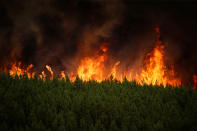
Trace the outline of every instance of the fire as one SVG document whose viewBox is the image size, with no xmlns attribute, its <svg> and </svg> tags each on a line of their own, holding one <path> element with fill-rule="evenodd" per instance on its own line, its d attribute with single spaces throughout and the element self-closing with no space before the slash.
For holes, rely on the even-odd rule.
<svg viewBox="0 0 197 131">
<path fill-rule="evenodd" d="M 197 87 L 197 75 L 193 75 L 193 89 L 196 89 Z"/>
<path fill-rule="evenodd" d="M 101 49 L 104 53 L 108 51 L 108 48 L 107 47 L 108 43 L 103 43 L 100 47 L 100 51 Z"/>
<path fill-rule="evenodd" d="M 39 76 L 40 79 L 46 80 L 46 75 L 44 71 L 42 71 L 42 72 Z"/>
<path fill-rule="evenodd" d="M 112 69 L 111 74 L 113 77 L 117 78 L 117 67 L 120 63 L 120 61 L 117 61 L 114 65 Z"/>
<path fill-rule="evenodd" d="M 162 48 L 164 47 L 160 46 L 156 46 L 151 53 L 147 55 L 147 56 L 151 57 L 145 60 L 145 66 L 143 70 L 142 68 L 142 71 L 139 77 L 140 78 L 136 80 L 141 84 L 145 83 L 148 84 L 154 84 L 152 85 L 159 84 L 166 84 L 167 80 L 165 76 L 164 78 L 165 72 L 165 67 L 163 63 L 163 55 Z"/>
<path fill-rule="evenodd" d="M 27 78 L 30 78 L 34 76 L 34 73 L 30 73 L 29 70 L 34 67 L 33 66 L 31 63 L 26 69 L 23 69 L 21 66 L 21 62 L 16 63 L 18 62 L 13 62 L 15 63 L 11 64 L 11 69 L 9 70 L 9 74 L 14 77 L 14 76 L 18 75 L 16 76 L 24 76 L 25 74 L 29 77 Z"/>
<path fill-rule="evenodd" d="M 66 77 L 65 72 L 63 71 L 61 71 L 61 75 L 60 79 L 64 79 L 65 81 Z"/>
<path fill-rule="evenodd" d="M 85 81 L 92 80 L 102 81 L 103 79 L 104 62 L 106 58 L 106 54 L 105 53 L 107 50 L 107 48 L 103 46 L 100 47 L 100 48 L 103 53 L 102 55 L 94 57 L 86 57 L 83 59 L 82 59 L 80 64 L 77 70 L 77 73 L 80 78 Z"/>
<path fill-rule="evenodd" d="M 50 79 L 52 80 L 54 76 L 53 77 L 53 72 L 51 67 L 48 65 L 46 65 L 46 69 L 50 72 L 51 76 Z"/>
<path fill-rule="evenodd" d="M 176 79 L 175 74 L 173 68 L 170 70 L 169 71 L 165 65 L 164 60 L 164 45 L 163 45 L 161 40 L 160 39 L 160 32 L 159 28 L 156 28 L 156 45 L 154 49 L 149 53 L 148 53 L 144 62 L 145 65 L 140 74 L 139 76 L 138 74 L 136 80 L 141 84 L 147 83 L 145 84 L 160 85 L 164 85 L 164 87 L 168 84 L 176 86 L 181 84 L 181 82 L 177 77 Z"/>
<path fill-rule="evenodd" d="M 156 28 L 156 37 L 155 46 L 152 51 L 149 52 L 146 56 L 144 62 L 144 66 L 140 69 L 140 66 L 139 68 L 141 71 L 137 74 L 133 68 L 127 69 L 125 70 L 121 64 L 124 62 L 120 60 L 114 61 L 112 59 L 108 53 L 108 48 L 109 44 L 107 43 L 102 43 L 97 51 L 91 56 L 87 56 L 81 59 L 76 69 L 76 71 L 67 71 L 66 73 L 70 75 L 68 75 L 71 81 L 74 81 L 77 75 L 78 77 L 85 81 L 92 80 L 96 80 L 100 82 L 101 81 L 107 79 L 111 76 L 116 79 L 120 81 L 123 81 L 125 77 L 126 79 L 131 81 L 132 80 L 136 80 L 137 83 L 142 84 L 163 85 L 164 85 L 165 88 L 167 84 L 168 84 L 176 86 L 177 85 L 181 85 L 181 80 L 178 78 L 176 76 L 173 65 L 170 68 L 165 65 L 165 53 L 164 51 L 165 47 L 161 40 L 160 39 L 160 32 L 159 28 Z M 22 66 L 21 62 L 15 62 L 12 64 L 11 62 L 11 69 L 5 68 L 5 70 L 2 66 L 1 70 L 4 71 L 8 72 L 11 76 L 23 76 L 27 73 L 28 78 L 34 78 L 35 74 L 35 72 L 32 72 L 33 65 L 31 64 L 25 68 L 23 67 Z M 42 70 L 36 72 L 38 77 L 40 79 L 44 80 L 48 77 L 46 72 Z M 50 74 L 50 79 L 52 80 L 54 76 L 54 74 L 53 70 L 49 65 L 45 65 L 45 66 L 47 70 Z M 66 77 L 65 72 L 64 70 L 59 73 L 59 79 L 64 79 L 65 81 Z M 197 85 L 197 76 L 193 76 L 194 84 L 195 89 Z M 112 66 L 106 64 L 110 63 L 108 62 L 109 59 L 113 61 L 114 62 L 110 62 Z M 41 72 L 40 74 L 37 72 Z"/>
</svg>

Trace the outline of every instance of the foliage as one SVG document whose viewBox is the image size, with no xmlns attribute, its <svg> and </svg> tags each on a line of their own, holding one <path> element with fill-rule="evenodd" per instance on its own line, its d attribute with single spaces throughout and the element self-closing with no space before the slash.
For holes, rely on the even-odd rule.
<svg viewBox="0 0 197 131">
<path fill-rule="evenodd" d="M 21 78 L 17 77 L 13 78 L 4 74 L 0 74 L 0 130 L 21 130 L 19 131 L 27 130 L 58 130 L 62 131 L 85 130 L 95 131 L 110 130 L 116 131 L 121 130 L 127 131 L 128 130 L 177 130 L 197 130 L 197 91 L 190 88 L 180 87 L 173 88 L 170 86 L 163 88 L 163 86 L 157 86 L 139 85 L 135 82 L 130 82 L 126 80 L 122 82 L 112 80 L 107 80 L 100 83 L 93 81 L 84 82 L 77 78 L 75 82 L 70 82 L 69 79 L 65 80 L 58 80 L 56 79 L 52 80 L 46 79 L 46 81 L 36 79 L 29 79 L 25 76 Z"/>
</svg>

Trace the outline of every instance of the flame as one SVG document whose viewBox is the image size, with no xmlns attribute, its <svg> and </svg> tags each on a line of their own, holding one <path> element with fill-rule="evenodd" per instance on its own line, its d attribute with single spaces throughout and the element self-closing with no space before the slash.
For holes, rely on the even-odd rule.
<svg viewBox="0 0 197 131">
<path fill-rule="evenodd" d="M 173 68 L 170 70 L 167 69 L 164 63 L 164 45 L 163 45 L 161 40 L 160 39 L 160 32 L 159 28 L 156 28 L 156 45 L 154 49 L 149 53 L 148 53 L 144 62 L 145 65 L 140 74 L 141 75 L 137 75 L 136 81 L 140 83 L 140 84 L 144 84 L 144 83 L 148 84 L 157 85 L 164 85 L 164 87 L 168 84 L 176 86 L 181 84 L 181 82 L 177 77 L 176 79 L 175 74 Z"/>
<path fill-rule="evenodd" d="M 28 78 L 34 77 L 34 73 L 30 73 L 29 70 L 33 68 L 33 65 L 31 64 L 25 69 L 24 70 L 21 66 L 21 62 L 16 63 L 18 62 L 13 62 L 15 63 L 11 64 L 11 69 L 9 70 L 9 74 L 14 77 L 17 76 L 24 76 L 25 74 L 29 77 Z"/>
<path fill-rule="evenodd" d="M 112 66 L 106 66 L 106 64 L 110 63 L 107 60 L 111 58 L 108 55 L 108 49 L 109 43 L 102 43 L 97 51 L 91 56 L 87 56 L 81 59 L 76 69 L 76 71 L 67 71 L 66 73 L 70 75 L 68 75 L 71 81 L 74 81 L 77 75 L 83 80 L 86 81 L 91 80 L 95 80 L 99 81 L 99 82 L 108 78 L 112 75 L 114 79 L 115 78 L 120 81 L 123 81 L 125 77 L 126 79 L 132 81 L 130 80 L 135 80 L 140 84 L 145 84 L 159 85 L 163 84 L 165 88 L 167 84 L 168 84 L 176 86 L 177 85 L 181 85 L 181 80 L 178 78 L 176 76 L 173 65 L 172 64 L 170 70 L 165 64 L 165 53 L 164 51 L 165 47 L 161 40 L 160 39 L 160 32 L 159 28 L 156 28 L 156 37 L 155 46 L 152 51 L 149 52 L 146 56 L 144 62 L 144 66 L 140 69 L 140 73 L 134 73 L 135 70 L 132 68 L 124 70 L 124 69 L 121 64 L 124 63 L 120 60 L 114 61 L 115 62 L 110 62 Z M 25 68 L 23 67 L 22 66 L 21 62 L 13 62 L 15 63 L 11 63 L 11 67 L 9 70 L 8 68 L 0 69 L 7 72 L 12 76 L 22 76 L 27 73 L 28 78 L 34 78 L 36 72 L 32 72 L 33 65 L 31 64 Z M 45 65 L 45 66 L 48 72 L 49 70 L 50 76 L 51 81 L 54 77 L 54 73 L 52 69 L 49 65 Z M 38 74 L 38 78 L 43 79 L 41 80 L 46 80 L 47 74 L 43 71 L 37 71 L 42 73 Z M 59 75 L 59 79 L 66 79 L 66 78 L 65 71 L 61 71 Z M 192 77 L 194 78 L 194 85 L 196 89 L 197 81 L 197 76 Z"/>
<path fill-rule="evenodd" d="M 146 83 L 147 84 L 154 84 L 152 85 L 158 84 L 162 84 L 166 85 L 167 81 L 166 77 L 165 76 L 165 69 L 166 67 L 164 66 L 163 59 L 163 55 L 162 48 L 164 47 L 160 46 L 156 46 L 151 53 L 150 52 L 147 56 L 151 57 L 149 59 L 148 57 L 145 61 L 145 67 L 143 68 L 139 77 L 137 80 L 140 84 Z"/>
<path fill-rule="evenodd" d="M 40 79 L 46 80 L 46 75 L 44 71 L 41 71 L 43 72 L 39 75 L 40 77 Z"/>
<path fill-rule="evenodd" d="M 197 75 L 193 75 L 193 89 L 196 89 L 197 87 Z"/>
<path fill-rule="evenodd" d="M 50 78 L 52 81 L 53 77 L 53 73 L 52 68 L 48 65 L 46 65 L 46 69 L 50 72 L 51 76 Z"/>
<path fill-rule="evenodd" d="M 100 81 L 101 81 L 103 77 L 102 73 L 103 67 L 104 58 L 105 57 L 101 56 L 100 57 L 95 59 L 93 58 L 87 57 L 81 60 L 81 63 L 78 68 L 78 76 L 82 79 L 86 81 L 94 79 Z"/>
<path fill-rule="evenodd" d="M 65 81 L 66 78 L 65 71 L 61 71 L 61 75 L 60 79 L 64 79 Z"/>
<path fill-rule="evenodd" d="M 104 68 L 104 63 L 107 57 L 107 54 L 106 53 L 108 49 L 107 50 L 106 44 L 107 43 L 100 45 L 100 48 L 97 52 L 96 57 L 85 57 L 85 58 L 81 60 L 80 64 L 77 70 L 77 73 L 80 78 L 85 81 L 92 80 L 102 81 L 104 78 L 103 72 Z M 100 56 L 99 53 L 101 50 L 102 52 L 102 53 Z"/>
<path fill-rule="evenodd" d="M 117 61 L 114 65 L 112 69 L 111 74 L 114 78 L 117 78 L 117 73 L 116 75 L 117 71 L 117 67 L 120 63 L 120 61 Z"/>
</svg>

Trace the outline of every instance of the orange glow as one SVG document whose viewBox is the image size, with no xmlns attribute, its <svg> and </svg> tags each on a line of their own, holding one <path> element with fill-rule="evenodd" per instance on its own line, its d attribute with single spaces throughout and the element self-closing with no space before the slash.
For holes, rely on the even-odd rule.
<svg viewBox="0 0 197 131">
<path fill-rule="evenodd" d="M 100 47 L 100 48 L 97 52 L 96 56 L 88 57 L 83 58 L 80 63 L 78 68 L 77 69 L 77 74 L 79 77 L 80 78 L 85 81 L 92 80 L 96 80 L 100 82 L 101 81 L 104 79 L 104 73 L 103 75 L 104 67 L 104 62 L 107 58 L 107 54 L 106 53 L 108 49 L 107 50 L 106 44 L 102 44 Z M 100 56 L 99 52 L 102 51 L 102 53 Z"/>
<path fill-rule="evenodd" d="M 49 71 L 51 75 L 50 79 L 52 80 L 53 78 L 53 72 L 50 66 L 48 65 L 46 65 L 47 70 Z"/>
<path fill-rule="evenodd" d="M 40 78 L 41 79 L 46 80 L 46 75 L 44 71 L 43 70 L 40 76 L 39 74 Z"/>
<path fill-rule="evenodd" d="M 173 68 L 171 69 L 167 69 L 164 62 L 164 45 L 163 45 L 161 40 L 160 39 L 160 33 L 159 28 L 156 28 L 156 45 L 154 49 L 149 53 L 148 53 L 144 62 L 144 67 L 139 75 L 137 75 L 136 81 L 142 84 L 147 83 L 145 84 L 159 85 L 163 84 L 164 86 L 164 87 L 168 84 L 176 86 L 177 85 L 181 85 L 181 81 L 177 78 L 176 79 L 175 74 Z"/>
<path fill-rule="evenodd" d="M 109 44 L 105 43 L 100 46 L 100 50 L 104 51 L 102 52 L 107 52 L 108 50 L 106 46 Z"/>
<path fill-rule="evenodd" d="M 18 62 L 13 62 L 15 63 L 11 64 L 11 69 L 9 70 L 9 74 L 14 77 L 17 75 L 18 76 L 24 76 L 25 74 L 29 77 L 27 78 L 30 78 L 34 76 L 34 73 L 30 73 L 29 70 L 34 67 L 33 66 L 31 63 L 26 69 L 23 69 L 21 66 L 21 62 L 16 63 Z"/>
<path fill-rule="evenodd" d="M 181 84 L 180 80 L 173 75 L 175 75 L 174 72 L 173 68 L 170 70 L 167 69 L 164 63 L 164 61 L 163 56 L 164 58 L 163 50 L 163 46 L 161 45 L 157 45 L 150 54 L 147 55 L 149 56 L 145 61 L 145 65 L 140 74 L 138 75 L 136 80 L 141 84 L 147 83 L 145 84 L 159 85 L 163 84 L 165 87 L 168 84 L 176 86 Z"/>
<path fill-rule="evenodd" d="M 193 75 L 193 89 L 196 89 L 197 87 L 197 75 Z"/>
<path fill-rule="evenodd" d="M 65 81 L 66 77 L 65 72 L 63 71 L 61 71 L 61 75 L 60 79 L 64 79 Z"/>
<path fill-rule="evenodd" d="M 92 80 L 101 81 L 109 78 L 111 75 L 118 80 L 122 81 L 126 78 L 131 81 L 132 80 L 136 80 L 136 82 L 143 85 L 144 84 L 160 85 L 163 84 L 165 88 L 167 84 L 175 86 L 177 85 L 181 85 L 181 81 L 176 75 L 172 64 L 170 69 L 165 65 L 166 61 L 164 60 L 165 56 L 164 45 L 160 39 L 160 32 L 159 28 L 156 28 L 156 37 L 155 46 L 146 56 L 142 67 L 128 68 L 130 67 L 123 68 L 124 61 L 118 60 L 113 60 L 113 57 L 109 57 L 108 49 L 109 43 L 102 43 L 98 49 L 91 56 L 87 56 L 80 59 L 79 63 L 76 63 L 77 66 L 75 70 L 61 71 L 58 75 L 60 79 L 66 79 L 65 73 L 67 73 L 71 81 L 74 81 L 77 75 L 84 81 Z M 29 71 L 33 68 L 32 64 L 23 69 L 21 62 L 15 62 L 10 64 L 10 68 L 2 68 L 12 76 L 22 76 L 27 73 L 28 78 L 35 77 L 35 72 Z M 45 66 L 49 73 L 45 73 L 45 72 L 41 70 L 37 71 L 38 75 L 38 79 L 46 80 L 47 74 L 50 75 L 50 79 L 52 80 L 54 76 L 54 73 L 52 69 L 49 65 Z M 193 76 L 195 89 L 197 84 L 197 76 Z M 139 70 L 138 74 L 135 69 Z M 40 75 L 38 72 L 41 72 Z"/>
<path fill-rule="evenodd" d="M 117 67 L 120 63 L 120 61 L 119 61 L 115 63 L 112 69 L 111 74 L 114 78 L 117 78 L 116 72 L 117 74 Z"/>
<path fill-rule="evenodd" d="M 101 56 L 100 57 L 95 59 L 93 58 L 87 57 L 81 60 L 81 63 L 78 68 L 78 76 L 82 79 L 86 81 L 94 79 L 94 80 L 101 81 L 103 77 L 102 73 L 103 67 L 102 61 L 103 62 L 104 62 L 104 58 L 105 57 Z"/>
</svg>

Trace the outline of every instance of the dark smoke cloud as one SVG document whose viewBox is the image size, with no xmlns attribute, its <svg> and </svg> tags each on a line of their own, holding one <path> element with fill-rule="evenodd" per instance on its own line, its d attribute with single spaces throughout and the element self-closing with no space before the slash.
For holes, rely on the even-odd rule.
<svg viewBox="0 0 197 131">
<path fill-rule="evenodd" d="M 14 60 L 20 60 L 27 64 L 33 63 L 37 69 L 43 68 L 45 64 L 53 65 L 56 70 L 60 69 L 71 70 L 75 70 L 81 58 L 91 55 L 99 47 L 102 42 L 106 42 L 111 43 L 109 47 L 109 54 L 112 58 L 112 61 L 120 60 L 126 68 L 138 66 L 142 63 L 143 56 L 154 47 L 154 27 L 160 27 L 161 29 L 162 40 L 166 43 L 167 58 L 175 64 L 175 68 L 186 81 L 191 79 L 192 74 L 197 74 L 197 46 L 196 41 L 197 19 L 194 12 L 197 10 L 196 6 L 190 2 L 181 1 L 179 2 L 175 0 L 167 2 L 163 0 L 152 2 L 154 1 L 134 0 L 91 0 L 43 0 L 5 0 L 0 2 L 0 15 L 1 19 L 0 24 L 0 53 L 1 57 L 0 64 L 5 65 Z"/>
<path fill-rule="evenodd" d="M 1 49 L 3 50 L 7 50 L 7 55 L 11 55 L 16 59 L 22 59 L 27 61 L 25 62 L 36 62 L 33 64 L 38 64 L 40 65 L 48 63 L 52 63 L 54 58 L 60 59 L 62 57 L 66 59 L 74 55 L 78 52 L 82 55 L 90 51 L 92 45 L 96 44 L 97 45 L 100 38 L 108 38 L 114 27 L 121 21 L 122 3 L 118 0 L 114 0 L 113 3 L 106 2 L 84 1 L 72 1 L 40 0 L 20 1 L 15 0 L 11 1 L 3 1 L 3 19 L 5 19 L 5 23 L 9 21 L 11 25 L 8 25 L 5 33 L 1 35 L 5 40 L 9 32 L 10 34 L 6 46 Z M 6 28 L 6 25 L 2 25 L 2 26 Z M 10 32 L 6 31 L 10 28 Z M 88 51 L 88 47 L 90 48 Z"/>
</svg>

